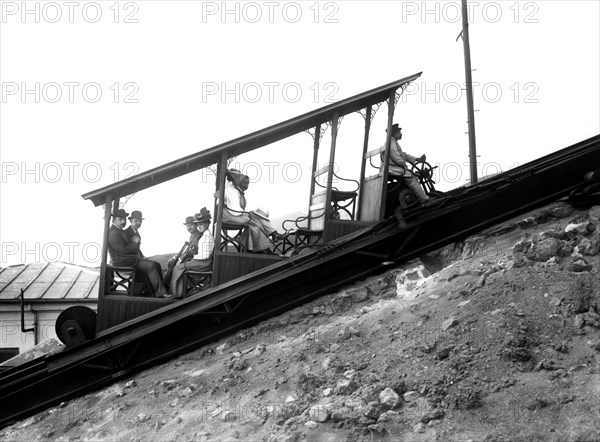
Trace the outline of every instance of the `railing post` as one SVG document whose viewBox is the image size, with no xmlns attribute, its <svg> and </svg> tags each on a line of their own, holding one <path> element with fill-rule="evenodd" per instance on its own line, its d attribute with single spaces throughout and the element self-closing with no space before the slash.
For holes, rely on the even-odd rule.
<svg viewBox="0 0 600 442">
<path fill-rule="evenodd" d="M 214 234 L 214 242 L 215 240 L 214 250 L 216 251 L 220 250 L 221 236 L 221 230 L 224 206 L 224 192 L 227 167 L 227 152 L 224 151 L 221 156 L 221 160 L 217 167 L 217 184 L 218 200 L 219 202 L 215 216 L 216 220 L 216 231 Z"/>
<path fill-rule="evenodd" d="M 383 165 L 384 164 L 382 180 L 382 188 L 380 212 L 379 220 L 383 219 L 385 215 L 387 202 L 386 200 L 387 190 L 388 170 L 390 157 L 392 129 L 395 105 L 395 98 L 396 90 L 391 90 L 388 99 L 388 117 L 385 149 Z"/>
<path fill-rule="evenodd" d="M 312 196 L 314 192 L 315 186 L 314 178 L 314 174 L 317 170 L 318 152 L 320 145 L 320 136 L 321 124 L 318 124 L 315 128 L 314 140 L 313 145 L 313 157 L 312 164 L 311 179 L 310 190 L 311 202 L 312 200 Z"/>
<path fill-rule="evenodd" d="M 326 244 L 328 240 L 327 229 L 327 225 L 331 215 L 331 198 L 335 160 L 335 153 L 338 127 L 339 111 L 336 110 L 333 115 L 332 120 L 332 124 L 331 143 L 328 170 L 325 207 L 324 216 L 324 229 L 323 240 Z"/>
<path fill-rule="evenodd" d="M 365 124 L 365 129 L 363 145 L 363 149 L 361 158 L 361 162 L 360 183 L 359 188 L 358 207 L 357 212 L 356 219 L 360 221 L 361 219 L 362 206 L 364 182 L 365 177 L 366 161 L 365 154 L 367 153 L 369 140 L 370 130 L 372 111 L 372 106 L 369 106 L 366 111 Z"/>
<path fill-rule="evenodd" d="M 103 304 L 106 285 L 106 269 L 107 265 L 108 243 L 111 215 L 111 207 L 113 204 L 112 194 L 107 194 L 105 199 L 104 222 L 102 249 L 102 254 L 101 258 L 99 290 L 98 296 L 96 332 L 98 334 L 101 330 L 102 320 L 101 316 L 103 309 Z M 119 202 L 119 198 L 114 199 L 114 206 L 113 211 L 118 210 Z"/>
</svg>

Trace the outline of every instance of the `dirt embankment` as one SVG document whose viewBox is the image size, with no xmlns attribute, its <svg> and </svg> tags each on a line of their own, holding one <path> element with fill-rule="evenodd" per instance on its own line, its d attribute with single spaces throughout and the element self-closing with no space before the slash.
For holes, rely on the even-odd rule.
<svg viewBox="0 0 600 442">
<path fill-rule="evenodd" d="M 600 207 L 578 212 L 559 202 L 459 243 L 330 295 L 172 361 L 143 372 L 113 386 L 46 411 L 0 431 L 0 440 L 179 440 L 183 441 L 242 440 L 285 441 L 321 440 L 350 441 L 384 438 L 388 440 L 583 441 L 600 440 L 600 391 L 598 355 L 600 348 L 599 286 L 600 252 Z"/>
</svg>

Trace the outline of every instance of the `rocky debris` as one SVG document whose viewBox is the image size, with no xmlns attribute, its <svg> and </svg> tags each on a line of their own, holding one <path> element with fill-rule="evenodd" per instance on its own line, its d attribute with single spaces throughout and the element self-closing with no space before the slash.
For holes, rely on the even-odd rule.
<svg viewBox="0 0 600 442">
<path fill-rule="evenodd" d="M 348 327 L 344 327 L 339 331 L 337 332 L 336 337 L 339 341 L 344 341 L 356 336 L 356 337 L 360 336 L 360 331 L 355 328 L 355 327 L 350 326 Z"/>
<path fill-rule="evenodd" d="M 365 410 L 363 414 L 366 417 L 372 419 L 377 420 L 380 415 L 383 411 L 383 407 L 381 403 L 374 401 L 370 401 L 367 405 Z"/>
<path fill-rule="evenodd" d="M 527 337 L 522 336 L 520 337 L 515 337 L 507 339 L 504 343 L 501 349 L 501 356 L 514 362 L 522 362 L 529 361 L 532 356 L 530 351 L 531 343 Z"/>
<path fill-rule="evenodd" d="M 539 398 L 534 398 L 527 401 L 525 405 L 526 408 L 530 410 L 535 410 L 547 407 L 550 404 L 548 400 L 544 398 L 541 398 L 537 397 Z"/>
<path fill-rule="evenodd" d="M 557 370 L 561 367 L 558 367 L 554 361 L 547 359 L 543 359 L 537 363 L 535 367 L 536 372 L 537 371 L 542 370 Z"/>
<path fill-rule="evenodd" d="M 391 387 L 386 387 L 379 395 L 379 401 L 382 406 L 387 409 L 393 409 L 400 404 L 400 397 Z"/>
<path fill-rule="evenodd" d="M 405 402 L 411 402 L 415 401 L 420 397 L 419 392 L 415 391 L 409 391 L 403 394 L 403 398 Z"/>
<path fill-rule="evenodd" d="M 141 413 L 137 415 L 136 418 L 137 423 L 142 423 L 150 420 L 151 418 L 151 416 L 144 413 Z"/>
<path fill-rule="evenodd" d="M 321 386 L 327 382 L 326 378 L 322 376 L 318 376 L 312 373 L 305 374 L 301 374 L 298 380 L 298 385 L 301 390 L 306 393 L 315 391 L 319 390 Z"/>
<path fill-rule="evenodd" d="M 370 298 L 369 297 L 369 291 L 370 291 L 368 287 L 361 287 L 356 289 L 350 290 L 346 292 L 351 298 L 354 303 L 357 303 L 365 301 Z"/>
<path fill-rule="evenodd" d="M 173 379 L 171 380 L 166 380 L 161 382 L 160 385 L 163 387 L 168 391 L 172 390 L 180 385 L 178 381 Z"/>
<path fill-rule="evenodd" d="M 483 396 L 481 391 L 472 387 L 459 387 L 458 390 L 453 393 L 450 398 L 450 402 L 456 410 L 469 410 L 478 408 L 482 406 L 482 396 Z"/>
<path fill-rule="evenodd" d="M 193 391 L 193 390 L 190 386 L 178 392 L 178 395 L 181 397 L 188 397 L 192 395 Z"/>
<path fill-rule="evenodd" d="M 578 253 L 587 256 L 597 256 L 600 252 L 600 246 L 597 240 L 593 242 L 588 238 L 582 238 L 580 242 L 576 245 L 574 250 Z"/>
<path fill-rule="evenodd" d="M 526 253 L 526 257 L 531 260 L 539 262 L 544 262 L 557 255 L 561 244 L 557 239 L 550 237 L 537 242 L 531 244 Z"/>
<path fill-rule="evenodd" d="M 569 236 L 573 237 L 577 235 L 587 235 L 591 233 L 595 230 L 595 224 L 589 221 L 578 223 L 571 223 L 566 226 L 564 230 Z"/>
<path fill-rule="evenodd" d="M 232 410 L 225 410 L 221 415 L 221 420 L 224 422 L 231 422 L 236 420 L 236 415 L 234 411 Z"/>
<path fill-rule="evenodd" d="M 515 385 L 516 381 L 513 379 L 504 379 L 494 383 L 491 387 L 491 391 L 494 392 L 498 392 L 511 387 Z"/>
<path fill-rule="evenodd" d="M 334 392 L 339 395 L 348 395 L 355 391 L 358 387 L 356 383 L 351 379 L 344 378 L 337 381 L 336 386 Z"/>
<path fill-rule="evenodd" d="M 454 317 L 450 317 L 443 322 L 441 326 L 442 331 L 446 331 L 451 328 L 457 325 L 458 323 L 458 319 L 457 321 Z"/>
<path fill-rule="evenodd" d="M 600 353 L 600 340 L 588 340 L 587 342 L 588 348 L 589 346 L 592 350 L 599 351 Z"/>
<path fill-rule="evenodd" d="M 569 264 L 568 269 L 569 271 L 578 272 L 582 272 L 589 271 L 592 269 L 592 265 L 587 262 L 584 258 L 580 257 L 574 257 Z"/>
<path fill-rule="evenodd" d="M 224 343 L 215 348 L 215 352 L 218 354 L 223 354 L 226 349 L 228 346 L 227 342 Z"/>
<path fill-rule="evenodd" d="M 404 270 L 397 273 L 396 280 L 396 295 L 400 297 L 411 294 L 411 292 L 424 283 L 425 279 L 432 275 L 430 273 L 427 269 L 420 261 L 415 261 L 406 265 Z"/>
<path fill-rule="evenodd" d="M 564 298 L 560 297 L 554 296 L 550 301 L 549 303 L 550 307 L 558 307 L 561 303 L 563 299 Z"/>
<path fill-rule="evenodd" d="M 413 427 L 414 434 L 415 433 L 422 433 L 426 432 L 427 429 L 425 424 L 420 422 Z"/>
<path fill-rule="evenodd" d="M 433 420 L 437 420 L 442 419 L 445 415 L 445 411 L 441 409 L 436 409 L 427 413 L 423 416 L 421 417 L 420 422 L 426 424 Z"/>
<path fill-rule="evenodd" d="M 391 422 L 395 420 L 399 415 L 399 413 L 395 411 L 391 410 L 387 410 L 380 414 L 379 418 L 377 420 L 378 423 L 382 423 Z"/>
<path fill-rule="evenodd" d="M 454 348 L 455 347 L 451 345 L 440 348 L 436 353 L 434 357 L 439 360 L 444 360 L 448 358 Z"/>
<path fill-rule="evenodd" d="M 310 407 L 308 414 L 311 420 L 313 421 L 322 423 L 327 421 L 330 417 L 330 413 L 326 406 L 319 404 Z"/>
<path fill-rule="evenodd" d="M 589 311 L 583 314 L 583 318 L 585 325 L 589 325 L 595 327 L 600 327 L 600 315 L 599 315 L 594 311 L 593 307 L 590 307 Z"/>
<path fill-rule="evenodd" d="M 550 209 L 550 212 L 552 216 L 559 218 L 565 218 L 569 216 L 573 213 L 574 209 L 573 208 L 570 204 L 566 203 L 560 203 Z"/>
</svg>

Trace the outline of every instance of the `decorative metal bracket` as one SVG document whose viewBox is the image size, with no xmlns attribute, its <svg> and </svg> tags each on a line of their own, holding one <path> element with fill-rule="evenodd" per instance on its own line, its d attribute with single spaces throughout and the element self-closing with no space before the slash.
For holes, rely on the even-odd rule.
<svg viewBox="0 0 600 442">
<path fill-rule="evenodd" d="M 377 112 L 380 108 L 383 102 L 379 102 L 372 105 L 371 106 L 371 114 L 370 119 L 368 122 L 369 126 L 371 125 L 374 118 Z M 357 111 L 362 117 L 366 124 L 367 114 L 367 108 L 363 108 L 365 109 L 360 109 Z"/>
<path fill-rule="evenodd" d="M 326 122 L 321 124 L 320 127 L 319 140 L 319 144 L 322 139 L 324 134 L 327 130 L 331 123 L 328 121 Z M 309 134 L 313 139 L 314 142 L 315 138 L 316 127 L 312 127 L 304 131 L 305 132 Z"/>
<path fill-rule="evenodd" d="M 392 105 L 393 106 L 393 110 L 395 113 L 396 106 L 400 98 L 406 89 L 408 87 L 409 83 L 404 83 L 399 87 L 400 92 L 398 92 L 398 88 L 396 91 L 394 95 L 394 101 Z M 389 101 L 391 100 L 387 99 L 388 106 L 390 105 Z"/>
<path fill-rule="evenodd" d="M 343 121 L 343 120 L 345 116 L 346 115 L 341 115 L 343 116 L 338 117 L 337 124 L 337 130 L 339 133 L 339 130 Z"/>
<path fill-rule="evenodd" d="M 135 195 L 135 191 L 134 193 L 124 196 L 120 201 L 119 208 L 124 209 L 125 206 L 129 200 L 129 199 Z"/>
</svg>

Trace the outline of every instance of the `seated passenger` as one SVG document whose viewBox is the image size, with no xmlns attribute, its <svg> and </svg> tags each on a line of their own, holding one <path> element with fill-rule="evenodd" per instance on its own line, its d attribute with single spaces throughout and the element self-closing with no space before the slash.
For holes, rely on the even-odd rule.
<svg viewBox="0 0 600 442">
<path fill-rule="evenodd" d="M 182 299 L 185 294 L 185 286 L 184 273 L 186 270 L 203 271 L 212 271 L 213 264 L 214 238 L 208 229 L 211 221 L 211 214 L 206 208 L 202 208 L 200 212 L 193 217 L 187 217 L 186 222 L 187 229 L 191 233 L 188 250 L 182 257 L 180 261 L 175 266 L 173 270 L 170 286 L 171 294 L 166 296 L 176 299 Z"/>
<path fill-rule="evenodd" d="M 162 282 L 161 275 L 157 269 L 154 262 L 140 257 L 139 252 L 139 236 L 134 236 L 130 241 L 124 229 L 126 223 L 125 219 L 129 214 L 122 209 L 118 209 L 115 213 L 112 214 L 113 220 L 108 237 L 108 248 L 111 259 L 112 266 L 120 266 L 133 267 L 137 270 L 145 273 L 154 292 L 154 297 L 161 297 L 167 292 Z"/>
<path fill-rule="evenodd" d="M 273 254 L 272 248 L 273 244 L 269 238 L 269 236 L 276 234 L 276 230 L 271 225 L 267 217 L 261 216 L 265 215 L 264 209 L 256 209 L 263 211 L 262 215 L 255 212 L 245 212 L 246 200 L 244 192 L 246 191 L 249 185 L 249 178 L 236 169 L 227 170 L 226 177 L 227 181 L 225 186 L 224 193 L 225 206 L 223 209 L 223 222 L 237 225 L 248 226 L 250 233 L 252 245 L 250 246 L 252 251 L 256 253 L 262 253 Z"/>
<path fill-rule="evenodd" d="M 125 231 L 130 242 L 132 242 L 134 237 L 139 237 L 138 246 L 138 254 L 140 258 L 145 259 L 147 258 L 144 255 L 141 250 L 141 235 L 139 231 L 140 228 L 144 219 L 142 216 L 142 212 L 137 210 L 133 210 L 129 219 L 130 225 Z M 160 263 L 150 260 L 156 267 L 159 273 L 162 274 L 162 269 Z"/>
<path fill-rule="evenodd" d="M 393 124 L 392 128 L 390 148 L 390 155 L 388 171 L 388 177 L 402 177 L 407 185 L 415 194 L 420 202 L 426 202 L 431 198 L 426 194 L 418 180 L 408 169 L 406 163 L 407 161 L 412 164 L 419 162 L 425 161 L 426 157 L 427 156 L 415 157 L 407 153 L 403 152 L 398 142 L 402 137 L 401 129 L 398 124 Z"/>
</svg>

